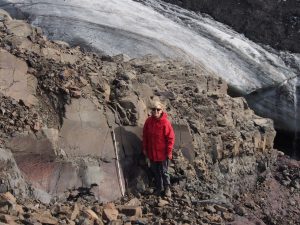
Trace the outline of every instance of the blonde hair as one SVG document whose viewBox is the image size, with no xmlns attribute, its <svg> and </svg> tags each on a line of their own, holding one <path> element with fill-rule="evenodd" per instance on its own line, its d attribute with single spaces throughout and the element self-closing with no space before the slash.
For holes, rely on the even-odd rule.
<svg viewBox="0 0 300 225">
<path fill-rule="evenodd" d="M 164 109 L 164 106 L 160 101 L 156 100 L 157 101 L 153 101 L 151 104 L 151 108 L 159 108 Z"/>
</svg>

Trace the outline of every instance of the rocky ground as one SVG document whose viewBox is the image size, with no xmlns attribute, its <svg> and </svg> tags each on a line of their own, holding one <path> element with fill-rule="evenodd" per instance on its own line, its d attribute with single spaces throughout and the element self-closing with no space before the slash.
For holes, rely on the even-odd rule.
<svg viewBox="0 0 300 225">
<path fill-rule="evenodd" d="M 96 200 L 92 194 L 87 190 L 78 190 L 70 192 L 66 201 L 54 201 L 47 205 L 37 201 L 26 199 L 16 199 L 9 191 L 0 195 L 1 208 L 0 209 L 1 214 L 0 218 L 1 222 L 11 224 L 116 224 L 228 224 L 292 224 L 294 225 L 299 224 L 299 203 L 300 199 L 299 190 L 299 162 L 290 159 L 284 156 L 279 157 L 276 166 L 272 166 L 272 170 L 267 171 L 261 175 L 257 181 L 256 188 L 251 192 L 246 192 L 235 195 L 230 201 L 216 200 L 214 191 L 210 189 L 203 190 L 203 186 L 191 175 L 194 167 L 181 156 L 176 155 L 171 167 L 172 187 L 172 198 L 158 197 L 151 194 L 152 189 L 150 188 L 145 192 L 133 194 L 129 194 L 119 200 L 108 203 L 102 203 Z M 185 171 L 182 176 L 182 168 Z"/>
<path fill-rule="evenodd" d="M 79 47 L 73 49 L 61 41 L 48 41 L 39 28 L 32 27 L 23 21 L 12 20 L 4 11 L 0 13 L 0 99 L 0 158 L 1 162 L 0 171 L 1 178 L 0 191 L 0 222 L 11 224 L 181 224 L 300 224 L 300 163 L 273 149 L 274 131 L 272 121 L 255 115 L 243 98 L 231 98 L 226 94 L 227 86 L 225 82 L 209 73 L 199 66 L 192 66 L 176 61 L 162 61 L 152 55 L 137 59 L 130 59 L 123 55 L 111 57 L 81 51 Z M 183 124 L 188 128 L 192 142 L 186 152 L 187 146 L 180 146 L 175 149 L 170 168 L 172 187 L 172 198 L 159 197 L 152 195 L 151 178 L 147 176 L 146 164 L 139 157 L 135 165 L 140 168 L 134 176 L 126 179 L 128 186 L 126 195 L 108 203 L 101 202 L 89 186 L 65 189 L 59 198 L 54 197 L 46 204 L 40 199 L 33 199 L 34 188 L 18 168 L 23 156 L 11 148 L 11 140 L 20 135 L 34 135 L 38 140 L 45 128 L 60 131 L 66 123 L 65 118 L 68 113 L 68 107 L 78 100 L 91 100 L 100 110 L 107 111 L 112 110 L 117 116 L 116 121 L 123 126 L 142 126 L 144 120 L 147 116 L 146 106 L 152 98 L 159 98 L 166 104 L 168 113 L 173 124 Z M 61 149 L 53 147 L 54 154 L 49 156 L 50 161 L 76 160 Z M 112 160 L 101 158 L 100 162 Z M 110 189 L 119 189 L 115 185 Z"/>
</svg>

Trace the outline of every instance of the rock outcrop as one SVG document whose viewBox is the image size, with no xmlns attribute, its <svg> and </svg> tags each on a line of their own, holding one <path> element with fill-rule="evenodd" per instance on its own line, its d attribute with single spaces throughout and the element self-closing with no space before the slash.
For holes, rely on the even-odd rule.
<svg viewBox="0 0 300 225">
<path fill-rule="evenodd" d="M 162 60 L 157 57 L 149 55 L 144 57 L 131 59 L 123 55 L 113 57 L 81 51 L 79 47 L 73 48 L 64 43 L 48 41 L 39 28 L 30 26 L 23 21 L 12 20 L 7 14 L 0 24 L 0 51 L 16 63 L 11 65 L 4 59 L 0 58 L 0 69 L 9 71 L 0 73 L 1 80 L 9 80 L 11 71 L 21 71 L 18 79 L 22 85 L 17 87 L 24 94 L 16 95 L 6 90 L 12 87 L 5 82 L 0 83 L 0 133 L 1 161 L 6 166 L 1 169 L 0 221 L 6 223 L 11 222 L 53 224 L 63 223 L 78 224 L 155 224 L 164 222 L 174 224 L 188 224 L 222 223 L 236 221 L 256 221 L 250 217 L 245 217 L 248 211 L 242 207 L 237 207 L 243 200 L 243 194 L 254 192 L 260 182 L 276 169 L 272 166 L 277 160 L 278 152 L 272 148 L 275 135 L 272 121 L 255 115 L 243 98 L 232 98 L 227 95 L 227 84 L 200 65 L 191 65 L 181 61 Z M 161 199 L 152 195 L 151 186 L 151 177 L 141 155 L 141 128 L 147 116 L 149 102 L 158 98 L 164 103 L 176 133 L 176 141 L 173 159 L 170 166 L 173 199 Z M 288 165 L 283 179 L 278 173 L 279 184 L 285 191 L 293 188 L 292 198 L 295 204 L 286 205 L 295 211 L 275 220 L 280 223 L 282 218 L 293 222 L 298 209 L 299 179 L 297 173 L 299 166 Z M 20 30 L 12 30 L 11 24 L 21 24 Z M 267 212 L 263 212 L 257 220 L 263 222 Z M 291 177 L 297 181 L 287 184 L 286 181 Z M 271 212 L 282 213 L 279 206 Z M 32 197 L 40 202 L 29 201 L 27 197 Z M 19 198 L 17 202 L 11 194 Z M 132 200 L 135 195 L 139 200 Z"/>
</svg>

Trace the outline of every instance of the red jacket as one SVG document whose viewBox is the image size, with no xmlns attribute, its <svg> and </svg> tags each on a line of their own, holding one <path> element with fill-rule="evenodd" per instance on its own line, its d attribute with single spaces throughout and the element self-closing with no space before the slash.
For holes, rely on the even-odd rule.
<svg viewBox="0 0 300 225">
<path fill-rule="evenodd" d="M 174 131 L 171 124 L 167 118 L 167 114 L 164 112 L 162 112 L 162 116 L 158 119 L 152 116 L 147 119 L 144 125 L 143 132 L 143 152 L 150 160 L 155 161 L 163 161 L 167 159 L 167 158 L 172 159 L 172 151 L 174 144 L 175 140 L 175 136 Z"/>
</svg>

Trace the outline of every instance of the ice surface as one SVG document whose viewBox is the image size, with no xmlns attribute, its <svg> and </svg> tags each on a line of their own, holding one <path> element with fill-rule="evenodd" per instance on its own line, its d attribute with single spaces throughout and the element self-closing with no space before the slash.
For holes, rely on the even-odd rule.
<svg viewBox="0 0 300 225">
<path fill-rule="evenodd" d="M 45 28 L 48 35 L 54 39 L 61 39 L 76 44 L 80 44 L 97 49 L 111 55 L 124 53 L 132 57 L 136 57 L 148 54 L 157 54 L 164 58 L 168 57 L 184 59 L 190 62 L 203 64 L 209 70 L 224 78 L 228 83 L 244 94 L 263 87 L 279 83 L 288 78 L 296 76 L 294 71 L 288 67 L 278 54 L 268 52 L 260 46 L 250 41 L 242 35 L 238 34 L 222 24 L 203 16 L 157 0 L 146 0 L 138 2 L 127 0 L 90 0 L 86 1 L 72 0 L 11 0 L 19 9 L 30 14 L 30 19 L 33 24 Z"/>
</svg>

